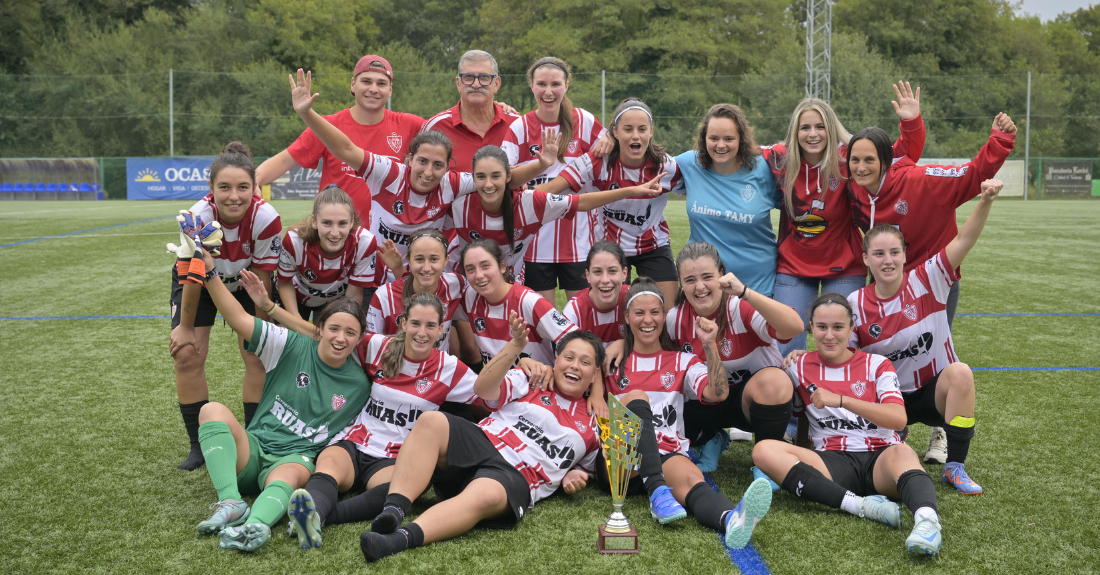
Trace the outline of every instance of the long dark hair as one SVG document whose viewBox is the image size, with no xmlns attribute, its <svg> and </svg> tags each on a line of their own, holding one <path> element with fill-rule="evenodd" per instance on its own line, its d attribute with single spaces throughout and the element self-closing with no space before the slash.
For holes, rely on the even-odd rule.
<svg viewBox="0 0 1100 575">
<path fill-rule="evenodd" d="M 679 253 L 676 259 L 677 273 L 679 274 L 681 266 L 688 260 L 703 259 L 711 259 L 715 264 L 720 278 L 726 274 L 726 269 L 716 248 L 711 244 L 704 242 L 692 242 L 685 246 Z M 727 312 L 730 295 L 722 291 L 719 300 L 719 315 L 716 321 L 718 337 L 722 337 L 728 327 Z M 682 285 L 679 289 L 675 304 L 676 306 L 691 305 L 688 301 Z M 699 315 L 697 309 L 695 315 Z"/>
<path fill-rule="evenodd" d="M 460 265 L 465 275 L 465 259 L 468 252 L 473 249 L 477 248 L 481 248 L 487 251 L 494 260 L 501 266 L 505 268 L 503 275 L 504 281 L 509 284 L 514 283 L 515 279 L 512 273 L 507 267 L 507 263 L 502 250 L 497 242 L 489 238 L 480 238 L 466 245 L 461 252 L 460 261 Z"/>
<path fill-rule="evenodd" d="M 642 292 L 652 292 L 658 295 L 658 299 L 662 301 L 662 310 L 668 311 L 660 295 L 662 292 L 655 282 L 647 276 L 640 276 L 634 279 L 626 295 L 626 301 L 630 302 L 635 295 Z M 619 367 L 621 371 L 634 346 L 634 336 L 628 323 L 629 309 L 629 304 L 624 312 L 623 321 L 624 348 L 623 359 Z M 664 351 L 679 351 L 669 336 L 665 322 L 663 318 L 660 322 L 660 329 L 659 342 Z"/>
<path fill-rule="evenodd" d="M 421 228 L 410 234 L 408 243 L 409 249 L 407 260 L 411 260 L 411 251 L 413 243 L 417 240 L 425 237 L 429 237 L 438 241 L 442 244 L 444 261 L 446 261 L 448 248 L 448 243 L 443 233 L 435 228 Z M 413 278 L 410 276 L 404 283 L 402 289 L 402 302 L 408 301 L 413 294 Z"/>
<path fill-rule="evenodd" d="M 558 161 L 564 162 L 568 144 L 572 141 L 574 133 L 573 116 L 574 107 L 567 94 L 563 94 L 558 116 L 559 131 L 562 136 L 563 145 L 559 148 L 557 156 Z M 571 78 L 571 70 L 567 63 L 560 59 L 550 56 L 546 56 L 535 61 L 527 70 L 526 76 L 529 85 L 533 85 L 533 77 L 536 70 L 541 67 L 548 66 L 558 69 L 564 74 L 564 80 L 567 84 Z"/>
<path fill-rule="evenodd" d="M 382 356 L 382 369 L 384 377 L 393 378 L 399 374 L 403 364 L 405 352 L 405 344 L 407 333 L 404 327 L 399 327 L 399 331 L 390 339 Z M 436 295 L 428 293 L 420 293 L 403 300 L 403 317 L 407 323 L 409 312 L 416 305 L 433 307 L 438 314 L 440 324 L 442 324 L 444 316 L 443 305 Z"/>
<path fill-rule="evenodd" d="M 362 224 L 360 218 L 349 195 L 336 185 L 332 184 L 323 189 L 315 198 L 312 210 L 311 217 L 307 217 L 291 227 L 288 231 L 294 231 L 305 243 L 316 243 L 320 241 L 318 230 L 311 225 L 311 218 L 316 221 L 321 206 L 331 204 L 345 206 L 351 215 L 351 234 Z"/>
<path fill-rule="evenodd" d="M 514 252 L 515 246 L 514 233 L 514 200 L 507 180 L 503 192 L 503 200 L 501 205 L 503 222 L 503 230 L 507 236 L 510 251 Z M 506 180 L 510 175 L 510 167 L 507 154 L 499 147 L 494 145 L 487 145 L 479 149 L 474 155 L 471 167 L 473 171 L 479 161 L 485 159 L 492 159 L 497 161 L 503 166 Z"/>
<path fill-rule="evenodd" d="M 613 121 L 609 129 L 612 133 L 613 147 L 607 158 L 607 164 L 610 165 L 619 159 L 620 151 L 620 145 L 618 139 L 614 135 L 614 130 L 618 125 L 620 116 L 627 108 L 637 107 L 645 111 L 650 120 L 651 138 L 644 155 L 646 162 L 660 164 L 664 159 L 665 154 L 664 146 L 655 143 L 655 126 L 652 119 L 652 110 L 640 98 L 628 97 L 621 102 L 615 109 L 613 113 Z"/>
<path fill-rule="evenodd" d="M 702 122 L 699 127 L 695 147 L 698 163 L 704 169 L 710 169 L 714 163 L 706 149 L 709 121 L 714 118 L 724 118 L 732 121 L 738 133 L 738 150 L 736 156 L 741 165 L 751 169 L 755 167 L 756 157 L 759 151 L 754 139 L 753 130 L 743 110 L 735 105 L 722 102 L 711 107 L 703 118 Z"/>
<path fill-rule="evenodd" d="M 884 181 L 886 175 L 892 164 L 893 156 L 892 142 L 888 134 L 879 127 L 868 127 L 858 131 L 848 142 L 846 164 L 849 179 L 847 183 L 849 188 L 854 181 L 852 177 L 851 162 L 853 145 L 860 140 L 865 139 L 870 141 L 875 148 L 880 166 L 880 182 Z"/>
</svg>

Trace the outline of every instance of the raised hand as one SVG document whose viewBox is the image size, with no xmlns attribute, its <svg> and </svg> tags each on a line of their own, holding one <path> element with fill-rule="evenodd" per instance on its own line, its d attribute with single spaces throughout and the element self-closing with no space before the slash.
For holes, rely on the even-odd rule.
<svg viewBox="0 0 1100 575">
<path fill-rule="evenodd" d="M 394 275 L 399 277 L 404 270 L 405 266 L 402 257 L 395 244 L 392 240 L 386 239 L 383 244 L 379 249 L 380 254 L 383 262 L 387 268 L 394 272 Z"/>
<path fill-rule="evenodd" d="M 528 326 L 525 320 L 514 311 L 509 312 L 509 321 L 511 325 L 511 332 L 512 338 L 511 342 L 519 346 L 521 349 L 526 347 L 528 340 L 527 334 Z"/>
<path fill-rule="evenodd" d="M 994 119 L 992 127 L 994 129 L 999 130 L 1007 134 L 1016 134 L 1018 130 L 1016 126 L 1009 116 L 1005 113 L 999 113 Z"/>
<path fill-rule="evenodd" d="M 263 310 L 268 310 L 273 307 L 273 303 L 262 281 L 252 272 L 248 270 L 242 270 L 240 277 L 240 285 L 242 285 L 258 309 Z"/>
<path fill-rule="evenodd" d="M 310 94 L 311 86 L 311 72 L 306 72 L 301 69 L 297 69 L 297 82 L 293 75 L 288 75 L 291 88 L 292 104 L 295 111 L 301 115 L 306 115 L 314 103 L 319 97 L 319 93 Z"/>
<path fill-rule="evenodd" d="M 740 296 L 745 290 L 745 285 L 732 273 L 727 273 L 719 279 L 719 284 L 723 291 L 729 295 Z"/>
<path fill-rule="evenodd" d="M 666 172 L 662 172 L 652 179 L 645 183 L 637 187 L 640 195 L 655 197 L 661 195 L 665 191 L 660 182 L 667 174 Z"/>
<path fill-rule="evenodd" d="M 905 82 L 899 81 L 897 84 L 892 86 L 897 98 L 897 100 L 891 102 L 899 119 L 904 120 L 914 119 L 920 116 L 920 86 L 916 90 L 914 94 L 909 82 Z"/>
<path fill-rule="evenodd" d="M 695 331 L 696 335 L 704 346 L 715 342 L 717 337 L 718 329 L 717 323 L 707 318 L 697 317 L 695 323 Z"/>
<path fill-rule="evenodd" d="M 220 256 L 220 248 L 223 242 L 224 233 L 219 222 L 213 221 L 198 229 L 197 234 L 197 240 L 202 243 L 203 248 L 213 256 Z"/>
<path fill-rule="evenodd" d="M 543 169 L 552 165 L 557 161 L 558 153 L 560 149 L 564 135 L 552 129 L 543 128 L 541 136 L 541 143 L 539 151 L 535 154 Z"/>
<path fill-rule="evenodd" d="M 981 193 L 980 202 L 991 202 L 997 199 L 998 196 L 1004 185 L 1002 181 L 994 178 L 983 181 L 980 186 L 981 188 Z"/>
</svg>

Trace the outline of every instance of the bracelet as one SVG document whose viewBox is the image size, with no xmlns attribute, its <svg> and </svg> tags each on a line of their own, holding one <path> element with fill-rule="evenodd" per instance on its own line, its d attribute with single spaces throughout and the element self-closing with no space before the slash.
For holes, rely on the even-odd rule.
<svg viewBox="0 0 1100 575">
<path fill-rule="evenodd" d="M 749 289 L 747 285 L 745 285 L 743 290 L 740 296 L 739 295 L 739 299 L 744 299 L 745 296 L 748 290 Z"/>
<path fill-rule="evenodd" d="M 839 408 L 843 409 L 843 395 L 840 396 Z"/>
<path fill-rule="evenodd" d="M 266 315 L 270 316 L 273 311 L 278 307 L 277 303 L 272 302 L 274 303 L 273 304 L 270 309 L 264 311 L 265 315 Z"/>
<path fill-rule="evenodd" d="M 207 281 L 211 280 L 215 278 L 219 277 L 217 270 L 212 268 L 212 269 L 207 272 L 204 279 Z"/>
</svg>

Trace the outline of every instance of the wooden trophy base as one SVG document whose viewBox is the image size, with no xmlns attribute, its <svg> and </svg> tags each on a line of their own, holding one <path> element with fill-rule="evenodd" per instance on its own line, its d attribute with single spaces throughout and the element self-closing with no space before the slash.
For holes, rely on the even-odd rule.
<svg viewBox="0 0 1100 575">
<path fill-rule="evenodd" d="M 616 533 L 606 531 L 605 526 L 601 524 L 598 528 L 597 548 L 600 554 L 636 554 L 639 552 L 638 543 L 638 534 L 635 527 L 631 525 L 629 531 L 624 533 Z"/>
</svg>

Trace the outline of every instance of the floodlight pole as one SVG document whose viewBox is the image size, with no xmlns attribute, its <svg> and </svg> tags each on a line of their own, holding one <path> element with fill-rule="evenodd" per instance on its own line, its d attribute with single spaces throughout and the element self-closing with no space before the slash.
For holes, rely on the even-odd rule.
<svg viewBox="0 0 1100 575">
<path fill-rule="evenodd" d="M 807 5 L 806 36 L 806 78 L 805 93 L 807 97 L 817 98 L 829 102 L 831 94 L 831 21 L 833 0 L 808 0 Z"/>
<path fill-rule="evenodd" d="M 1030 140 L 1030 118 L 1031 96 L 1032 76 L 1031 71 L 1028 72 L 1027 91 L 1026 113 L 1025 126 L 1025 159 L 1023 180 L 1024 192 L 1024 201 L 1027 201 L 1028 197 L 1029 146 Z"/>
<path fill-rule="evenodd" d="M 605 120 L 606 114 L 606 71 L 601 69 L 601 124 L 606 126 Z"/>
<path fill-rule="evenodd" d="M 170 146 L 169 155 L 174 157 L 174 70 L 170 68 L 169 73 L 169 148 Z"/>
</svg>

